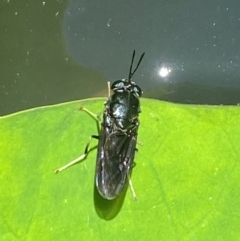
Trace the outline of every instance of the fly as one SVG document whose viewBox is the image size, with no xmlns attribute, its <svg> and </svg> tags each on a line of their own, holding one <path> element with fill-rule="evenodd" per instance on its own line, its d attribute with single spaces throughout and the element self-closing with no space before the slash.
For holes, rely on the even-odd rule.
<svg viewBox="0 0 240 241">
<path fill-rule="evenodd" d="M 142 95 L 142 89 L 132 81 L 132 77 L 138 68 L 143 58 L 145 53 L 142 54 L 134 70 L 132 72 L 132 67 L 135 56 L 135 49 L 132 55 L 132 57 L 128 79 L 116 80 L 111 86 L 108 81 L 109 96 L 105 103 L 105 108 L 102 123 L 99 117 L 90 111 L 82 107 L 79 109 L 86 112 L 98 122 L 98 131 L 99 135 L 92 135 L 86 146 L 83 154 L 79 157 L 64 166 L 57 169 L 54 173 L 58 173 L 71 166 L 85 159 L 90 151 L 89 146 L 92 138 L 98 139 L 97 155 L 95 177 L 95 183 L 98 191 L 101 196 L 106 199 L 111 200 L 119 196 L 128 182 L 134 197 L 136 200 L 136 195 L 134 191 L 130 177 L 134 163 L 134 158 L 136 150 L 137 138 L 138 130 L 140 122 L 138 117 L 141 111 L 140 108 L 140 98 Z M 110 90 L 114 93 L 110 94 Z"/>
</svg>

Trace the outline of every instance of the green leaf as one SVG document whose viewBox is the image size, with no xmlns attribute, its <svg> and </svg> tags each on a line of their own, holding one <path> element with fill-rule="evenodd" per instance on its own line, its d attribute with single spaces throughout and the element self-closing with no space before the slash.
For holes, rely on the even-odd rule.
<svg viewBox="0 0 240 241">
<path fill-rule="evenodd" d="M 240 152 L 240 107 L 206 106 L 182 105 L 144 99 L 141 100 L 142 106 L 141 120 L 138 139 L 144 145 L 138 145 L 138 151 L 135 158 L 136 165 L 133 170 L 132 181 L 139 201 L 133 201 L 130 189 L 116 200 L 110 201 L 103 200 L 94 189 L 94 177 L 96 157 L 96 148 L 91 152 L 86 160 L 56 175 L 54 170 L 74 159 L 82 154 L 91 134 L 97 134 L 96 123 L 84 111 L 77 111 L 80 105 L 100 115 L 103 108 L 103 99 L 75 101 L 74 102 L 28 110 L 0 118 L 0 228 L 1 240 L 107 240 L 223 240 L 240 240 Z M 97 146 L 97 140 L 92 140 L 91 147 Z"/>
</svg>

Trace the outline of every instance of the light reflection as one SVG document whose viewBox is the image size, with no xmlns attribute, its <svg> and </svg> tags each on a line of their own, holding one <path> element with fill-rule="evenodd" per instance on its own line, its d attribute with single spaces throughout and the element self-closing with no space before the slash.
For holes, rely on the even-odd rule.
<svg viewBox="0 0 240 241">
<path fill-rule="evenodd" d="M 161 67 L 158 72 L 158 73 L 160 77 L 164 78 L 168 76 L 169 76 L 169 75 L 171 72 L 171 68 L 167 67 Z"/>
<path fill-rule="evenodd" d="M 184 71 L 184 62 L 180 63 L 182 65 L 177 64 L 176 62 L 172 62 L 160 59 L 155 63 L 154 74 L 156 80 L 160 82 L 165 83 L 172 82 L 176 78 L 176 74 L 177 74 Z"/>
</svg>

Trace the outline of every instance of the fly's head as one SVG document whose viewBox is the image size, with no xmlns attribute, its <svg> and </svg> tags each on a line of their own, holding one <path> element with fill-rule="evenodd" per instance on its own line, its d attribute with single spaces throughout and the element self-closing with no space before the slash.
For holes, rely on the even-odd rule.
<svg viewBox="0 0 240 241">
<path fill-rule="evenodd" d="M 111 88 L 114 93 L 127 91 L 131 92 L 134 96 L 138 97 L 138 98 L 142 96 L 142 92 L 141 88 L 132 81 L 127 79 L 121 79 L 123 80 L 118 80 L 114 82 L 111 86 Z"/>
<path fill-rule="evenodd" d="M 142 54 L 134 71 L 132 71 L 132 67 L 135 55 L 135 49 L 133 52 L 130 69 L 129 74 L 129 75 L 128 79 L 124 79 L 115 81 L 111 86 L 111 90 L 115 93 L 127 91 L 132 93 L 132 94 L 138 98 L 142 96 L 142 92 L 141 88 L 132 81 L 132 78 L 134 74 L 138 68 L 143 58 L 145 53 Z"/>
</svg>

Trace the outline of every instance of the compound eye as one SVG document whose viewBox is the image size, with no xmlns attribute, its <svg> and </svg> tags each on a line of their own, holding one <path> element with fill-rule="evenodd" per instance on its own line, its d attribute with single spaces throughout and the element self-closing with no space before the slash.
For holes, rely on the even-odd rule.
<svg viewBox="0 0 240 241">
<path fill-rule="evenodd" d="M 111 86 L 111 88 L 113 91 L 122 90 L 124 89 L 125 82 L 122 80 L 118 80 L 114 82 L 113 83 Z"/>
<path fill-rule="evenodd" d="M 142 92 L 141 88 L 137 85 L 136 84 L 133 88 L 133 92 L 139 97 L 141 97 L 143 92 Z"/>
</svg>

